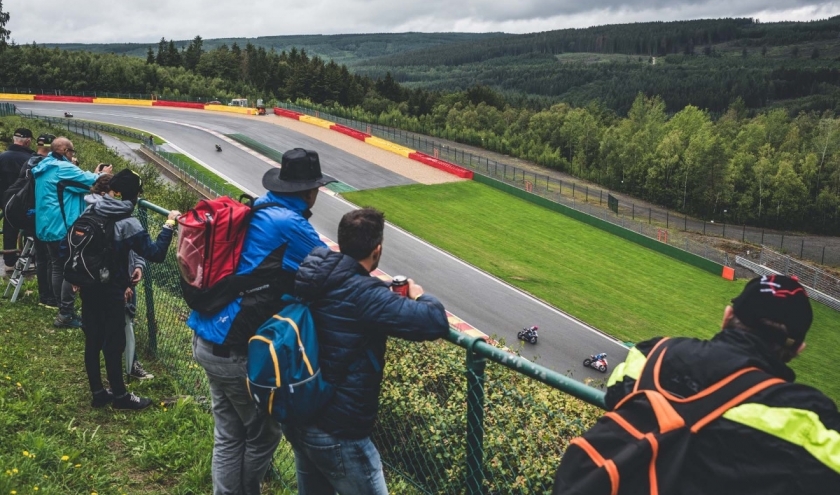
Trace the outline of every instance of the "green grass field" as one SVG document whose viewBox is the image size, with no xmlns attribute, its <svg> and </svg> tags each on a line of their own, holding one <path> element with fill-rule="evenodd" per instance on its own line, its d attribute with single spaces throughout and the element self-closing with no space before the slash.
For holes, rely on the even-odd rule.
<svg viewBox="0 0 840 495">
<path fill-rule="evenodd" d="M 731 282 L 561 215 L 478 183 L 466 181 L 433 186 L 415 185 L 345 193 L 344 197 L 359 205 L 372 206 L 384 211 L 388 220 L 464 260 L 622 340 L 635 342 L 659 335 L 710 337 L 719 329 L 724 306 L 741 291 L 745 281 Z M 817 386 L 837 401 L 840 397 L 840 371 L 824 365 L 840 350 L 839 314 L 815 302 L 815 320 L 807 342 L 811 348 L 792 364 L 802 382 Z"/>
<path fill-rule="evenodd" d="M 83 120 L 83 122 L 88 122 L 107 125 L 107 126 L 120 129 L 142 135 L 148 136 L 148 133 L 135 128 L 97 121 Z M 110 135 L 125 142 L 140 143 L 148 143 L 147 139 L 140 140 L 133 137 L 120 134 L 107 132 L 108 131 L 98 130 L 98 132 Z M 157 145 L 162 145 L 167 142 L 158 136 L 153 135 L 154 143 Z"/>
</svg>

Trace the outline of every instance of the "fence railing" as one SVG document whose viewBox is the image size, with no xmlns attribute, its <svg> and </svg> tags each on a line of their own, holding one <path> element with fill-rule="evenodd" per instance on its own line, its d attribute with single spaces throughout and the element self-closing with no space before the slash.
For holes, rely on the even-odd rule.
<svg viewBox="0 0 840 495">
<path fill-rule="evenodd" d="M 804 278 L 799 279 L 801 284 L 806 288 L 809 298 L 819 302 L 835 310 L 840 312 L 840 298 L 837 297 L 839 287 L 833 286 L 830 278 L 821 279 L 819 274 L 810 273 L 790 263 L 796 260 L 786 260 L 787 257 L 773 253 L 766 257 L 763 252 L 754 259 L 738 255 L 735 262 L 759 275 L 796 275 L 803 274 Z"/>
<path fill-rule="evenodd" d="M 234 98 L 226 97 L 194 97 L 187 95 L 174 94 L 170 92 L 156 93 L 134 92 L 114 92 L 91 90 L 71 90 L 42 87 L 26 86 L 28 87 L 14 87 L 0 86 L 0 93 L 13 94 L 72 96 L 100 98 L 112 98 L 129 99 L 152 100 L 156 99 L 160 100 L 205 103 L 217 101 L 222 104 L 226 105 Z M 256 103 L 256 99 L 249 95 L 245 95 L 237 98 L 248 98 L 250 102 Z"/>
</svg>

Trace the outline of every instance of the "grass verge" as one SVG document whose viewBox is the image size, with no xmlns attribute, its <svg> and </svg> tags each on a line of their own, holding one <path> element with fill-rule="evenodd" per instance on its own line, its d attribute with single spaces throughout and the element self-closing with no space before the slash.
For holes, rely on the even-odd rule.
<svg viewBox="0 0 840 495">
<path fill-rule="evenodd" d="M 134 128 L 103 122 L 96 121 L 82 120 L 84 122 L 88 122 L 96 124 L 106 125 L 109 127 L 120 129 L 130 132 L 143 135 L 148 136 L 147 132 Z M 141 140 L 133 137 L 121 134 L 109 132 L 104 130 L 96 130 L 98 132 L 110 135 L 125 142 L 139 143 L 148 144 L 148 139 Z M 153 135 L 154 143 L 157 145 L 162 145 L 166 143 L 166 141 L 155 135 Z"/>
<path fill-rule="evenodd" d="M 478 183 L 466 181 L 432 186 L 412 185 L 346 193 L 342 195 L 356 204 L 373 206 L 385 212 L 389 221 L 466 261 L 622 340 L 636 342 L 659 335 L 689 336 L 707 339 L 719 329 L 723 309 L 742 288 L 744 280 L 733 283 L 571 219 Z M 840 371 L 824 365 L 826 358 L 840 357 L 840 332 L 835 331 L 840 321 L 840 314 L 814 302 L 815 318 L 808 340 L 810 347 L 819 351 L 805 353 L 792 364 L 803 382 L 818 387 L 837 401 L 840 396 Z"/>
<path fill-rule="evenodd" d="M 158 153 L 177 165 L 183 170 L 187 170 L 192 175 L 212 189 L 223 194 L 236 198 L 240 197 L 244 192 L 237 187 L 225 181 L 220 177 L 194 160 L 183 154 L 163 151 L 158 151 Z"/>
</svg>

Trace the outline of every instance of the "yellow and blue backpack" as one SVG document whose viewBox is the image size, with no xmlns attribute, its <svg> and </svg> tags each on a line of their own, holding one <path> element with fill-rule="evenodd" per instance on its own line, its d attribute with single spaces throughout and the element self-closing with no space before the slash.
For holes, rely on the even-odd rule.
<svg viewBox="0 0 840 495">
<path fill-rule="evenodd" d="M 284 309 L 264 323 L 249 341 L 248 350 L 248 382 L 249 393 L 260 409 L 266 411 L 277 421 L 284 424 L 301 424 L 310 423 L 333 396 L 334 387 L 324 380 L 318 362 L 318 341 L 313 319 L 307 304 L 285 295 L 283 299 L 287 304 Z"/>
</svg>

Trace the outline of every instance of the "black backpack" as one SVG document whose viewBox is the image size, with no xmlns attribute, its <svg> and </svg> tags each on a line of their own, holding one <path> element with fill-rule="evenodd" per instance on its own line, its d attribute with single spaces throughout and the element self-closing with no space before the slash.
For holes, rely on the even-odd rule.
<svg viewBox="0 0 840 495">
<path fill-rule="evenodd" d="M 680 493 L 680 476 L 689 452 L 692 437 L 731 408 L 740 404 L 765 388 L 785 382 L 753 367 L 741 369 L 692 396 L 685 398 L 674 396 L 661 386 L 658 374 L 667 347 L 679 345 L 681 339 L 663 338 L 650 353 L 637 381 L 634 392 L 627 396 L 582 436 L 572 439 L 556 473 L 552 495 L 644 495 Z"/>
<path fill-rule="evenodd" d="M 8 187 L 3 197 L 3 208 L 5 216 L 10 225 L 19 230 L 23 230 L 29 232 L 34 232 L 35 228 L 35 209 L 36 205 L 35 188 L 35 180 L 32 174 L 32 170 L 44 157 L 38 156 L 30 159 L 23 167 L 22 174 L 12 185 Z"/>
<path fill-rule="evenodd" d="M 116 263 L 114 246 L 115 222 L 131 216 L 127 214 L 115 217 L 104 216 L 90 207 L 75 221 L 68 231 L 67 235 L 68 257 L 64 267 L 64 279 L 75 286 L 88 287 L 113 281 L 118 268 Z"/>
</svg>

